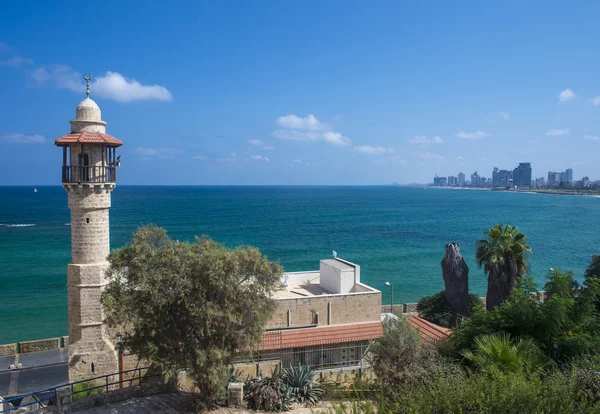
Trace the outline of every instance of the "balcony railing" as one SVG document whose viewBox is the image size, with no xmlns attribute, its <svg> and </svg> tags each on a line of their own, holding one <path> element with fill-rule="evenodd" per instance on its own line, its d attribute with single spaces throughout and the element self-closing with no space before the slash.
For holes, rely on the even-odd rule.
<svg viewBox="0 0 600 414">
<path fill-rule="evenodd" d="M 116 166 L 62 166 L 62 183 L 116 183 Z"/>
</svg>

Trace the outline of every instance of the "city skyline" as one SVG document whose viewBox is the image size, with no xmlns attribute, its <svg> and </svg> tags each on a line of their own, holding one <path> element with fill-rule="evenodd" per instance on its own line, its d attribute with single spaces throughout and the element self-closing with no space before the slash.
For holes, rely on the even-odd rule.
<svg viewBox="0 0 600 414">
<path fill-rule="evenodd" d="M 501 169 L 497 167 L 493 167 L 491 177 L 480 175 L 478 171 L 473 172 L 470 180 L 466 180 L 466 176 L 462 171 L 456 175 L 441 176 L 436 173 L 433 179 L 433 185 L 440 186 L 466 186 L 466 185 L 478 187 L 510 187 L 553 186 L 576 183 L 581 187 L 585 187 L 590 183 L 599 184 L 593 179 L 586 175 L 576 179 L 573 168 L 568 168 L 563 171 L 549 171 L 546 176 L 542 176 L 534 175 L 531 163 L 527 162 L 521 162 L 513 169 Z"/>
<path fill-rule="evenodd" d="M 418 3 L 383 2 L 377 5 L 355 2 L 340 5 L 317 2 L 297 3 L 268 1 L 251 5 L 240 2 L 207 3 L 187 2 L 176 8 L 107 1 L 96 5 L 91 19 L 88 5 L 39 2 L 33 14 L 29 5 L 11 0 L 4 4 L 0 35 L 0 185 L 46 185 L 59 183 L 53 140 L 67 132 L 74 107 L 86 96 L 82 73 L 92 73 L 91 98 L 97 102 L 113 135 L 124 138 L 122 185 L 355 184 L 428 183 L 433 173 L 487 171 L 489 165 L 510 166 L 516 158 L 527 159 L 540 171 L 561 171 L 568 165 L 584 176 L 599 177 L 596 155 L 600 150 L 600 84 L 590 69 L 600 65 L 594 28 L 600 16 L 597 2 L 586 0 L 576 6 L 562 2 L 518 2 L 462 4 L 440 3 L 433 7 Z M 85 30 L 77 35 L 56 21 L 78 21 L 85 18 Z"/>
</svg>

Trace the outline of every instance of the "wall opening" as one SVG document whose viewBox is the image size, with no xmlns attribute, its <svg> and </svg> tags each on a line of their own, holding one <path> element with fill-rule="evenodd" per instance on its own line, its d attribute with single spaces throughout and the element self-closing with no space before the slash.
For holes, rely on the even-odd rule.
<svg viewBox="0 0 600 414">
<path fill-rule="evenodd" d="M 88 225 L 90 221 L 89 217 L 86 217 L 86 222 Z"/>
</svg>

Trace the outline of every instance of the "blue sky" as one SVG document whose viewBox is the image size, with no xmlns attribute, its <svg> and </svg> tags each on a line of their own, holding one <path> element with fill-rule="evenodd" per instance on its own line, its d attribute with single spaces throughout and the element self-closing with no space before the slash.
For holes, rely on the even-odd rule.
<svg viewBox="0 0 600 414">
<path fill-rule="evenodd" d="M 600 3 L 596 1 L 416 1 L 371 2 L 357 1 L 161 2 L 155 1 L 49 2 L 2 1 L 0 33 L 0 185 L 36 185 L 60 183 L 61 151 L 53 145 L 54 139 L 68 132 L 78 102 L 85 97 L 82 72 L 94 74 L 90 95 L 100 105 L 109 133 L 123 140 L 120 184 L 370 184 L 430 182 L 433 176 L 475 172 L 490 177 L 492 167 L 513 168 L 520 162 L 532 162 L 534 176 L 546 176 L 548 171 L 573 168 L 575 178 L 600 179 L 600 52 Z"/>
</svg>

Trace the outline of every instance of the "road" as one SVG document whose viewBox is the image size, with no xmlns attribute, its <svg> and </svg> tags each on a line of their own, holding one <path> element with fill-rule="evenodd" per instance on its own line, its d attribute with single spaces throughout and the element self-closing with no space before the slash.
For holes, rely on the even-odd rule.
<svg viewBox="0 0 600 414">
<path fill-rule="evenodd" d="M 17 396 L 41 390 L 68 383 L 68 348 L 63 348 L 54 350 L 23 354 L 7 357 L 0 357 L 0 396 L 5 397 Z M 17 370 L 10 370 L 10 364 L 22 363 L 22 368 Z"/>
</svg>

